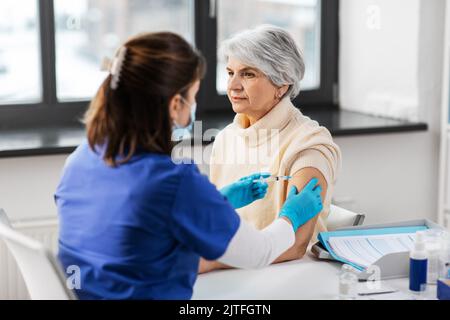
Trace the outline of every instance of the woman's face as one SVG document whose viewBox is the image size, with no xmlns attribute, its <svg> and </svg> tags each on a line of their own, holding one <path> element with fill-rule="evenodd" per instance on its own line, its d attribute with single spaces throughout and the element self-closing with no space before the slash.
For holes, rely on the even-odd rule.
<svg viewBox="0 0 450 320">
<path fill-rule="evenodd" d="M 235 113 L 242 113 L 246 115 L 251 119 L 257 120 L 261 118 L 267 113 L 276 105 L 287 90 L 288 86 L 284 86 L 280 88 L 276 87 L 260 70 L 246 65 L 232 57 L 229 57 L 227 66 L 228 80 L 227 94 Z"/>
</svg>

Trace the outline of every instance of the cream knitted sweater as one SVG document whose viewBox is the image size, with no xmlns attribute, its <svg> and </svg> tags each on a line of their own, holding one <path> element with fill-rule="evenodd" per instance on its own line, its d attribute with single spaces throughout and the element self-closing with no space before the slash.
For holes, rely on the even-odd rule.
<svg viewBox="0 0 450 320">
<path fill-rule="evenodd" d="M 219 188 L 231 183 L 244 176 L 257 172 L 269 172 L 275 175 L 293 175 L 302 168 L 311 167 L 315 168 L 322 173 L 327 182 L 328 188 L 323 210 L 319 217 L 313 237 L 315 241 L 318 232 L 326 230 L 326 219 L 328 215 L 334 186 L 341 163 L 341 155 L 339 147 L 335 144 L 328 130 L 304 115 L 291 103 L 290 98 L 286 97 L 268 113 L 262 118 L 250 127 L 245 128 L 246 118 L 243 114 L 236 114 L 234 121 L 218 134 L 213 145 L 210 163 L 210 180 Z M 263 229 L 275 220 L 285 200 L 287 183 L 277 182 L 270 183 L 266 197 L 238 210 L 238 214 L 245 220 L 259 229 Z"/>
</svg>

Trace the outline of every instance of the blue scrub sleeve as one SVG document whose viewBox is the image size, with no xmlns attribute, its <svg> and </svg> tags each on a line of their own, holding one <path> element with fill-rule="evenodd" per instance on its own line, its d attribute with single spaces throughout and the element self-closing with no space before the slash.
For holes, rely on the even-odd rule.
<svg viewBox="0 0 450 320">
<path fill-rule="evenodd" d="M 206 176 L 201 174 L 196 165 L 185 165 L 186 169 L 183 173 L 178 189 L 176 199 L 171 214 L 172 221 L 171 225 L 174 237 L 191 250 L 201 256 L 209 260 L 214 260 L 222 256 L 225 252 L 231 240 L 239 228 L 240 218 L 228 202 Z"/>
</svg>

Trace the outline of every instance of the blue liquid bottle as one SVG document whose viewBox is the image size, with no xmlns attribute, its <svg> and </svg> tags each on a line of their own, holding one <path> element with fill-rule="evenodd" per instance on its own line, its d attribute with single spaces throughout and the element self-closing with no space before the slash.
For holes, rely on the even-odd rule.
<svg viewBox="0 0 450 320">
<path fill-rule="evenodd" d="M 426 290 L 427 274 L 427 263 L 428 265 L 427 253 L 425 248 L 424 233 L 419 231 L 416 235 L 414 246 L 410 253 L 410 260 L 409 283 L 409 288 L 411 291 L 418 292 Z"/>
</svg>

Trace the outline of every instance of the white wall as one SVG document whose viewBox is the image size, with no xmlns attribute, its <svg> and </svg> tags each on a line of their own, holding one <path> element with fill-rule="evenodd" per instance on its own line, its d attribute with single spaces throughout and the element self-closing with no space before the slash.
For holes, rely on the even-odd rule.
<svg viewBox="0 0 450 320">
<path fill-rule="evenodd" d="M 418 120 L 418 70 L 420 14 L 420 8 L 421 0 L 344 0 L 339 3 L 341 7 L 340 16 L 340 97 L 341 107 L 350 110 L 363 111 L 371 114 L 389 116 L 402 119 Z"/>
<path fill-rule="evenodd" d="M 418 133 L 375 135 L 336 138 L 336 142 L 341 148 L 343 156 L 343 167 L 336 186 L 334 199 L 336 204 L 341 202 L 343 206 L 366 214 L 366 223 L 375 223 L 405 220 L 419 218 L 428 218 L 436 221 L 437 213 L 437 177 L 435 164 L 437 160 L 435 140 L 426 132 Z"/>
<path fill-rule="evenodd" d="M 59 180 L 60 174 L 67 155 L 56 155 L 54 156 L 45 156 L 10 158 L 0 158 L 0 208 L 4 208 L 7 213 L 12 220 L 28 219 L 40 217 L 52 217 L 56 216 L 56 209 L 53 200 L 53 195 Z"/>
<path fill-rule="evenodd" d="M 440 101 L 441 97 L 445 0 L 341 0 L 341 31 L 340 90 L 341 104 L 349 110 L 367 111 L 367 96 L 372 92 L 390 92 L 384 96 L 394 98 L 385 105 L 395 105 L 395 97 L 407 95 L 411 100 L 418 99 L 417 112 L 419 120 L 427 122 L 430 129 L 426 132 L 353 137 L 336 139 L 343 152 L 343 170 L 336 189 L 336 199 L 349 197 L 355 201 L 354 207 L 368 214 L 368 222 L 392 221 L 409 218 L 426 217 L 437 220 L 437 213 L 438 161 Z M 374 4 L 381 6 L 381 30 L 368 30 L 365 24 L 367 20 L 367 7 Z M 374 113 L 389 114 L 381 102 L 381 108 Z"/>
</svg>

